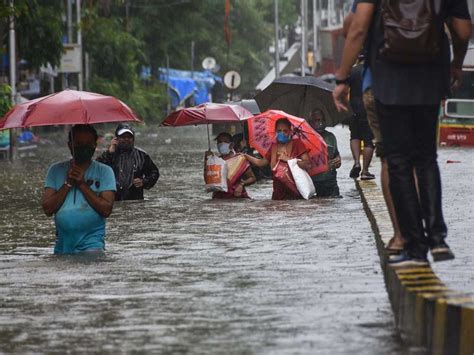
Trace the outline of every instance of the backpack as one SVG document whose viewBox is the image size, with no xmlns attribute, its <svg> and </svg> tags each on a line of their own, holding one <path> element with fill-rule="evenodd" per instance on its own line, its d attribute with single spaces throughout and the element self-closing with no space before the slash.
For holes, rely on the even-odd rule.
<svg viewBox="0 0 474 355">
<path fill-rule="evenodd" d="M 439 16 L 439 4 L 434 2 L 437 0 L 381 0 L 381 24 L 384 35 L 384 44 L 379 51 L 381 57 L 389 61 L 401 63 L 427 63 L 433 61 L 440 56 L 441 48 L 441 28 Z"/>
</svg>

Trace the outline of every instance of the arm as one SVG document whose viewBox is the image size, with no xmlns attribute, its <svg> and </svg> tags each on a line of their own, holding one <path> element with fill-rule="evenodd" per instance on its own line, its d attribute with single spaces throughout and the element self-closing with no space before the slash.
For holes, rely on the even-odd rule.
<svg viewBox="0 0 474 355">
<path fill-rule="evenodd" d="M 99 157 L 98 156 L 96 160 L 107 165 L 112 166 L 113 154 L 108 151 L 104 151 Z"/>
<path fill-rule="evenodd" d="M 349 12 L 345 18 L 344 17 L 343 26 L 343 37 L 346 38 L 349 32 L 350 26 L 351 26 L 354 14 L 353 12 Z"/>
<path fill-rule="evenodd" d="M 253 157 L 247 154 L 244 154 L 245 158 L 253 165 L 259 167 L 264 167 L 268 165 L 269 163 L 267 159 L 265 158 L 260 159 L 258 158 Z"/>
<path fill-rule="evenodd" d="M 256 178 L 251 168 L 249 167 L 242 176 L 241 183 L 244 186 L 248 186 L 253 184 L 256 182 Z"/>
<path fill-rule="evenodd" d="M 449 28 L 452 40 L 453 48 L 453 59 L 451 65 L 452 84 L 454 90 L 458 89 L 461 85 L 462 81 L 462 67 L 465 55 L 468 47 L 469 41 L 471 34 L 471 21 L 466 19 L 462 19 L 454 17 L 451 17 L 447 23 Z"/>
<path fill-rule="evenodd" d="M 251 185 L 256 182 L 256 178 L 251 168 L 249 167 L 244 173 L 241 179 L 234 192 L 235 197 L 240 197 L 242 193 L 244 187 L 247 186 Z"/>
<path fill-rule="evenodd" d="M 297 163 L 299 167 L 305 170 L 306 170 L 310 169 L 311 165 L 311 163 L 309 159 L 309 156 L 307 152 L 305 152 L 298 158 L 301 159 Z"/>
<path fill-rule="evenodd" d="M 359 3 L 355 13 L 345 41 L 342 59 L 340 67 L 336 72 L 336 79 L 343 80 L 348 78 L 352 67 L 356 60 L 363 46 L 369 30 L 374 12 L 374 5 L 370 3 Z M 346 111 L 349 109 L 342 103 L 341 99 L 347 96 L 347 84 L 338 84 L 333 92 L 333 99 L 336 106 L 339 111 Z"/>
<path fill-rule="evenodd" d="M 45 188 L 42 198 L 42 206 L 43 210 L 48 217 L 52 216 L 53 214 L 57 212 L 64 202 L 65 198 L 66 198 L 67 194 L 72 187 L 72 185 L 63 184 L 60 189 L 56 191 L 52 188 Z"/>
<path fill-rule="evenodd" d="M 337 154 L 333 159 L 329 161 L 329 164 L 328 164 L 330 168 L 334 168 L 336 169 L 340 168 L 341 164 L 341 158 L 339 154 Z"/>
<path fill-rule="evenodd" d="M 145 159 L 144 170 L 143 186 L 145 189 L 149 189 L 155 185 L 158 180 L 160 175 L 157 167 L 148 155 L 147 155 Z"/>
<path fill-rule="evenodd" d="M 116 137 L 111 140 L 111 141 L 110 145 L 107 151 L 103 152 L 100 157 L 99 156 L 96 160 L 107 165 L 112 166 L 113 157 L 117 147 L 118 143 L 118 141 Z"/>
<path fill-rule="evenodd" d="M 114 202 L 115 195 L 114 191 L 103 191 L 98 195 L 93 191 L 87 185 L 83 180 L 78 186 L 79 189 L 83 194 L 85 198 L 91 207 L 98 213 L 102 216 L 107 218 L 111 214 Z"/>
</svg>

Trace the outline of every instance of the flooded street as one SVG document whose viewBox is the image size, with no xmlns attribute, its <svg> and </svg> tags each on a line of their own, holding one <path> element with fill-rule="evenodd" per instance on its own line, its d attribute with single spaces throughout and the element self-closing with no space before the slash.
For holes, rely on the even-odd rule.
<svg viewBox="0 0 474 355">
<path fill-rule="evenodd" d="M 248 189 L 253 201 L 214 201 L 203 191 L 202 162 L 207 143 L 204 127 L 185 129 L 159 129 L 156 135 L 137 135 L 137 145 L 148 151 L 160 169 L 161 176 L 156 187 L 146 193 L 146 201 L 117 203 L 107 223 L 107 258 L 94 262 L 53 256 L 54 228 L 53 221 L 42 214 L 39 202 L 46 170 L 50 163 L 69 157 L 66 148 L 41 148 L 42 159 L 24 159 L 13 164 L 0 161 L 0 235 L 0 353 L 96 352 L 105 353 L 129 352 L 176 353 L 286 354 L 293 353 L 320 354 L 396 354 L 404 352 L 397 337 L 372 232 L 353 181 L 348 176 L 351 165 L 347 131 L 336 127 L 343 161 L 338 180 L 343 199 L 299 201 L 271 201 L 271 182 L 262 182 Z M 163 141 L 171 137 L 169 145 Z"/>
</svg>

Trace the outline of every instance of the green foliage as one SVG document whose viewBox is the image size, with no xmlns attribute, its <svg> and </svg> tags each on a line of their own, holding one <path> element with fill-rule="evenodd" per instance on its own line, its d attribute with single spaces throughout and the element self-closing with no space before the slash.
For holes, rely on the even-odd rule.
<svg viewBox="0 0 474 355">
<path fill-rule="evenodd" d="M 62 10 L 57 1 L 51 0 L 15 0 L 15 6 L 13 11 L 15 15 L 15 23 L 18 51 L 18 56 L 22 59 L 26 60 L 31 68 L 37 68 L 48 63 L 58 66 L 63 49 L 62 42 L 63 31 L 61 19 Z M 8 16 L 12 13 L 11 8 L 2 2 L 0 9 L 0 21 L 2 22 L 5 34 L 8 27 Z M 5 45 L 9 36 L 4 36 L 3 40 Z"/>
<path fill-rule="evenodd" d="M 139 61 L 143 56 L 142 48 L 144 44 L 138 40 L 131 34 L 124 31 L 120 18 L 99 18 L 94 23 L 90 30 L 85 33 L 84 44 L 84 50 L 89 53 L 92 61 L 91 64 L 94 76 L 111 81 L 109 85 L 116 86 L 124 94 L 128 95 L 129 93 L 133 92 L 135 83 L 139 79 L 137 74 Z M 93 89 L 94 84 L 90 85 Z"/>
<path fill-rule="evenodd" d="M 272 59 L 268 52 L 268 47 L 272 44 L 274 30 L 273 23 L 274 0 L 232 0 L 229 23 L 231 34 L 231 44 L 229 49 L 224 38 L 224 0 L 199 0 L 177 1 L 155 0 L 113 0 L 103 1 L 90 1 L 85 13 L 83 26 L 85 50 L 89 53 L 92 64 L 91 90 L 116 96 L 125 101 L 145 119 L 151 121 L 156 120 L 157 114 L 162 112 L 166 101 L 164 87 L 155 83 L 145 87 L 140 81 L 138 75 L 141 65 L 150 65 L 155 76 L 159 67 L 165 67 L 167 57 L 172 68 L 190 70 L 193 64 L 196 70 L 200 70 L 202 61 L 205 57 L 212 56 L 216 59 L 221 68 L 218 74 L 222 75 L 229 70 L 236 70 L 241 73 L 242 81 L 239 91 L 243 94 L 253 89 L 266 73 Z M 296 21 L 298 0 L 280 0 L 280 23 L 283 27 Z M 195 42 L 195 61 L 191 63 L 191 42 Z"/>
<path fill-rule="evenodd" d="M 3 85 L 0 85 L 0 117 L 2 117 L 10 110 L 12 106 L 12 102 L 11 97 L 12 91 L 10 86 L 5 84 L 1 84 Z"/>
</svg>

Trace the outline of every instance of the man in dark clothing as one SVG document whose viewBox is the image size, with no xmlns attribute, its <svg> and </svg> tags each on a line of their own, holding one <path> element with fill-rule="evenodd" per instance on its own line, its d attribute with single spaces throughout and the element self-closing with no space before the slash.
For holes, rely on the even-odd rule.
<svg viewBox="0 0 474 355">
<path fill-rule="evenodd" d="M 149 189 L 154 186 L 159 177 L 159 170 L 146 152 L 138 148 L 134 147 L 134 131 L 128 124 L 120 124 L 115 131 L 115 137 L 111 142 L 109 147 L 97 160 L 113 168 L 116 179 L 117 188 L 115 200 L 136 200 L 143 199 L 143 189 Z"/>
<path fill-rule="evenodd" d="M 346 41 L 341 66 L 336 73 L 337 85 L 333 93 L 334 102 L 339 109 L 346 109 L 341 99 L 347 91 L 348 76 L 369 32 L 369 63 L 373 76 L 372 88 L 376 103 L 377 114 L 380 124 L 385 153 L 389 169 L 390 187 L 397 216 L 402 234 L 406 242 L 404 251 L 397 257 L 391 258 L 389 262 L 393 267 L 427 265 L 427 254 L 429 247 L 435 261 L 453 259 L 454 255 L 444 240 L 448 232 L 442 215 L 441 200 L 441 187 L 439 169 L 437 164 L 436 139 L 437 120 L 440 101 L 448 95 L 451 82 L 454 89 L 459 86 L 462 76 L 462 65 L 471 31 L 471 22 L 466 0 L 441 0 L 441 6 L 437 13 L 440 53 L 436 59 L 422 63 L 400 63 L 383 58 L 380 54 L 380 50 L 384 45 L 384 35 L 381 23 L 381 0 L 359 0 Z M 448 25 L 453 45 L 453 59 L 451 63 L 448 38 L 444 31 L 444 24 Z M 414 169 L 418 180 L 419 194 L 415 186 Z"/>
<path fill-rule="evenodd" d="M 353 67 L 349 78 L 350 96 L 350 104 L 354 114 L 351 119 L 349 128 L 351 133 L 350 140 L 350 144 L 352 155 L 354 160 L 354 164 L 350 172 L 350 177 L 355 178 L 359 177 L 359 172 L 361 180 L 370 180 L 376 177 L 368 171 L 373 155 L 374 151 L 373 136 L 368 123 L 366 110 L 364 109 L 362 85 L 363 81 L 363 63 L 359 63 Z M 361 142 L 364 142 L 363 153 L 363 157 L 362 172 L 360 167 Z"/>
<path fill-rule="evenodd" d="M 337 146 L 337 141 L 334 134 L 326 130 L 326 120 L 323 111 L 316 108 L 311 114 L 308 122 L 322 137 L 326 143 L 328 152 L 328 171 L 311 177 L 315 188 L 317 197 L 341 197 L 340 194 L 337 182 L 337 170 L 341 165 L 341 158 Z"/>
</svg>

